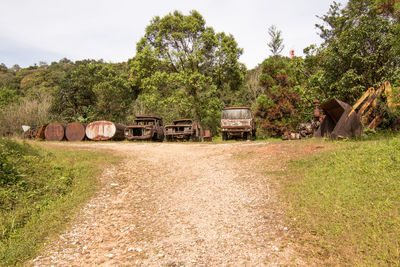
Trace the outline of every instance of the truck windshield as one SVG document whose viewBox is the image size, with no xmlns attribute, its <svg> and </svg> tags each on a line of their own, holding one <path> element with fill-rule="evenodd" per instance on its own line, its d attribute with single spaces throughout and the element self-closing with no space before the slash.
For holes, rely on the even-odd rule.
<svg viewBox="0 0 400 267">
<path fill-rule="evenodd" d="M 155 121 L 151 120 L 135 120 L 134 125 L 155 125 Z"/>
<path fill-rule="evenodd" d="M 222 111 L 222 119 L 251 119 L 251 113 L 249 109 L 227 109 Z"/>
</svg>

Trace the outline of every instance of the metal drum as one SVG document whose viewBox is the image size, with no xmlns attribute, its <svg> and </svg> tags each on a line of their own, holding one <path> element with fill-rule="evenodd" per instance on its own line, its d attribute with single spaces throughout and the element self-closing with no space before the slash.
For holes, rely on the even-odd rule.
<svg viewBox="0 0 400 267">
<path fill-rule="evenodd" d="M 86 124 L 85 124 L 78 122 L 73 122 L 68 124 L 65 131 L 65 135 L 68 141 L 81 141 L 85 139 L 86 135 Z"/>
<path fill-rule="evenodd" d="M 96 121 L 87 125 L 86 130 L 86 135 L 89 139 L 97 141 L 110 140 L 121 140 L 125 139 L 124 133 L 125 127 L 124 125 L 119 124 L 108 121 Z"/>
<path fill-rule="evenodd" d="M 64 139 L 65 133 L 65 127 L 63 124 L 54 122 L 56 123 L 51 123 L 47 125 L 44 132 L 45 138 L 48 141 L 61 141 Z"/>
</svg>

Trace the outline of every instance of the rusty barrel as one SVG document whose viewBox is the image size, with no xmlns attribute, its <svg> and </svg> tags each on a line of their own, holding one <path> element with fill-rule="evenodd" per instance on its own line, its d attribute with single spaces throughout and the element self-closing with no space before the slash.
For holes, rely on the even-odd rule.
<svg viewBox="0 0 400 267">
<path fill-rule="evenodd" d="M 68 124 L 65 131 L 65 135 L 68 141 L 83 141 L 86 135 L 86 124 L 85 124 L 78 122 L 73 122 Z"/>
<path fill-rule="evenodd" d="M 87 125 L 86 130 L 86 135 L 89 139 L 97 141 L 110 140 L 121 140 L 125 139 L 124 130 L 125 130 L 125 126 L 120 124 L 114 123 L 110 121 L 106 121 L 102 120 L 104 121 L 96 121 L 91 123 Z"/>
<path fill-rule="evenodd" d="M 51 123 L 47 125 L 44 132 L 45 138 L 48 141 L 60 141 L 64 139 L 65 133 L 65 127 L 63 124 L 55 122 L 56 123 Z"/>
</svg>

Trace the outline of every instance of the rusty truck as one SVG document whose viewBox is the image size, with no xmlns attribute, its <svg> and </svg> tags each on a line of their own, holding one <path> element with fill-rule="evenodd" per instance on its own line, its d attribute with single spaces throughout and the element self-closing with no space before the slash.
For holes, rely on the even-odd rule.
<svg viewBox="0 0 400 267">
<path fill-rule="evenodd" d="M 203 132 L 201 127 L 199 123 L 198 123 L 192 119 L 177 119 L 179 120 L 174 120 L 171 125 L 169 125 L 165 126 L 165 135 L 166 141 L 202 141 L 203 136 Z"/>
<path fill-rule="evenodd" d="M 223 109 L 222 113 L 221 122 L 221 126 L 222 140 L 226 140 L 236 138 L 240 138 L 246 140 L 255 139 L 256 135 L 256 128 L 253 115 L 249 107 L 228 107 Z"/>
<path fill-rule="evenodd" d="M 145 140 L 158 141 L 162 142 L 164 139 L 164 129 L 163 125 L 162 118 L 155 116 L 136 116 L 133 125 L 125 126 L 125 138 L 132 141 L 137 140 Z"/>
</svg>

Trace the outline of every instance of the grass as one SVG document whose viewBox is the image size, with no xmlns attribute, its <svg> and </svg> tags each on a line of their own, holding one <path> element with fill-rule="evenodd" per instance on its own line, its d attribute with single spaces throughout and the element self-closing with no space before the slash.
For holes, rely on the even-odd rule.
<svg viewBox="0 0 400 267">
<path fill-rule="evenodd" d="M 0 266 L 18 265 L 35 256 L 44 244 L 45 240 L 54 236 L 66 227 L 84 202 L 88 200 L 94 193 L 98 182 L 97 177 L 107 164 L 115 164 L 119 159 L 103 153 L 86 151 L 66 151 L 61 148 L 41 148 L 37 146 L 5 139 L 0 139 L 0 207 L 1 211 L 0 218 Z"/>
<path fill-rule="evenodd" d="M 289 165 L 289 171 L 282 180 L 284 201 L 288 204 L 289 209 L 288 213 L 291 224 L 296 231 L 293 242 L 301 244 L 301 251 L 308 258 L 318 259 L 324 265 L 360 265 L 367 266 L 400 265 L 400 135 L 388 137 L 373 137 L 368 140 L 339 142 L 335 142 L 336 149 L 301 160 L 292 161 Z"/>
</svg>

